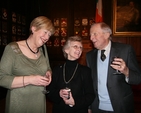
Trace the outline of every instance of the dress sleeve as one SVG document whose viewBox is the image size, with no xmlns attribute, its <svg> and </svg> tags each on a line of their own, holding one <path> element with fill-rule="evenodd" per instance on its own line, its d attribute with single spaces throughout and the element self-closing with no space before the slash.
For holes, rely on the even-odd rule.
<svg viewBox="0 0 141 113">
<path fill-rule="evenodd" d="M 10 44 L 6 46 L 4 50 L 3 54 L 1 58 L 0 65 L 0 86 L 5 88 L 10 89 L 11 87 L 12 82 L 14 78 L 13 74 L 12 73 L 12 68 L 14 67 L 15 55 L 15 54 L 10 45 Z"/>
</svg>

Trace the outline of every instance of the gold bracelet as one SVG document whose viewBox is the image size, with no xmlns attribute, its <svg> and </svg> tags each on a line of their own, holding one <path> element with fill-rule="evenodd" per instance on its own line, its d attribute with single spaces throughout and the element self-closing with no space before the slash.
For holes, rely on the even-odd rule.
<svg viewBox="0 0 141 113">
<path fill-rule="evenodd" d="M 25 87 L 24 80 L 24 75 L 23 78 L 23 87 Z"/>
</svg>

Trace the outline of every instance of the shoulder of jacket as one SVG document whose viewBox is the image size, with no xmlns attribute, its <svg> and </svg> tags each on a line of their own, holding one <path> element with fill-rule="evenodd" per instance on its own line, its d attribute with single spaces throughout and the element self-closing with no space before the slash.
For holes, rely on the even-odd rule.
<svg viewBox="0 0 141 113">
<path fill-rule="evenodd" d="M 59 64 L 61 65 L 54 66 L 53 69 L 54 70 L 59 70 L 63 68 L 63 64 Z"/>
<path fill-rule="evenodd" d="M 117 42 L 112 42 L 113 45 L 116 45 L 120 47 L 131 47 L 131 45 L 123 43 Z"/>
<path fill-rule="evenodd" d="M 79 64 L 79 65 L 83 72 L 83 69 L 85 71 L 86 70 L 90 70 L 90 68 L 88 66 Z"/>
</svg>

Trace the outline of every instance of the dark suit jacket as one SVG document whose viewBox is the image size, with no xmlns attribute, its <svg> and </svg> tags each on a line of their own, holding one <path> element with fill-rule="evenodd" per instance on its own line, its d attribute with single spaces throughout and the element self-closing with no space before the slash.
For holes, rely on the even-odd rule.
<svg viewBox="0 0 141 113">
<path fill-rule="evenodd" d="M 69 107 L 69 105 L 66 105 L 63 100 L 59 95 L 59 93 L 60 89 L 64 89 L 66 86 L 66 85 L 64 81 L 63 74 L 63 65 L 55 67 L 53 70 L 52 81 L 50 85 L 48 86 L 48 90 L 50 90 L 50 94 L 49 92 L 48 97 L 53 103 L 53 108 L 52 113 L 88 113 L 88 107 L 90 106 L 93 101 L 95 96 L 94 93 L 93 82 L 91 76 L 91 71 L 89 67 L 85 66 L 83 66 L 79 64 L 78 68 L 74 77 L 69 84 L 69 88 L 71 89 L 72 94 L 75 101 L 75 105 L 73 107 Z"/>
<path fill-rule="evenodd" d="M 136 60 L 136 57 L 133 48 L 129 45 L 122 44 L 120 43 L 112 42 L 111 47 L 109 62 L 107 81 L 107 87 L 111 101 L 115 113 L 134 113 L 134 109 L 133 94 L 130 84 L 137 84 L 141 83 L 141 70 Z M 94 89 L 96 96 L 95 100 L 94 101 L 91 106 L 93 113 L 97 113 L 99 103 L 97 87 L 98 83 L 97 78 L 97 55 L 98 51 L 99 50 L 95 49 L 86 54 L 86 58 L 88 67 L 90 67 L 92 71 L 92 75 L 93 81 Z M 115 75 L 113 74 L 115 71 L 110 65 L 113 56 L 118 56 L 122 58 L 125 62 L 127 66 L 129 69 L 129 80 L 128 84 L 125 80 L 125 75 L 123 74 L 119 75 Z"/>
</svg>

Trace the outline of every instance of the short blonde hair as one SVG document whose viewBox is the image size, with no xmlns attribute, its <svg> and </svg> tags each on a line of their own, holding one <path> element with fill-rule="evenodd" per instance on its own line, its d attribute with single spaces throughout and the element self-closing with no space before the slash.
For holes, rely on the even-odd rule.
<svg viewBox="0 0 141 113">
<path fill-rule="evenodd" d="M 77 36 L 72 36 L 68 37 L 68 38 L 65 43 L 62 49 L 63 53 L 65 58 L 67 59 L 68 57 L 67 53 L 64 51 L 70 47 L 70 43 L 75 41 L 83 43 L 82 42 L 82 38 L 80 36 L 76 35 Z"/>
<path fill-rule="evenodd" d="M 36 30 L 39 30 L 43 28 L 51 32 L 51 34 L 54 34 L 55 30 L 55 29 L 52 22 L 51 21 L 51 20 L 44 16 L 38 16 L 40 17 L 36 17 L 35 20 L 34 18 L 30 24 L 30 32 L 32 33 L 31 27 L 32 29 L 32 27 L 36 27 Z"/>
</svg>

